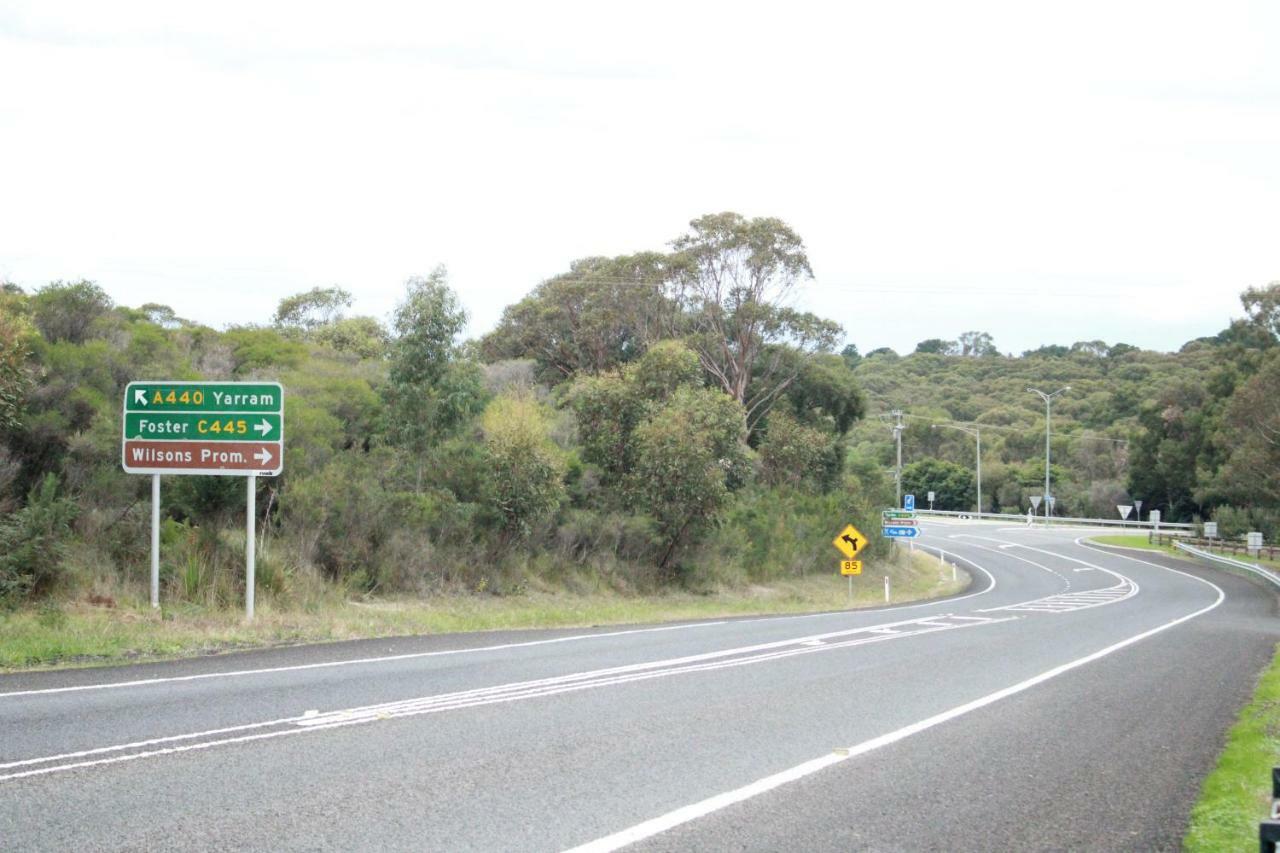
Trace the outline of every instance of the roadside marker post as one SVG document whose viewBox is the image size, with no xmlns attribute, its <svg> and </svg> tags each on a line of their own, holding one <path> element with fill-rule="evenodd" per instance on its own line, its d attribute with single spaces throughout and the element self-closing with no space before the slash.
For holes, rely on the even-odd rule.
<svg viewBox="0 0 1280 853">
<path fill-rule="evenodd" d="M 151 585 L 151 607 L 159 608 L 159 575 L 160 475 L 165 474 L 229 476 L 243 476 L 246 480 L 246 619 L 253 620 L 256 565 L 256 477 L 278 475 L 283 471 L 284 419 L 283 388 L 278 382 L 218 382 L 163 380 L 131 382 L 126 387 L 123 405 L 121 462 L 125 472 L 152 476 Z"/>
</svg>

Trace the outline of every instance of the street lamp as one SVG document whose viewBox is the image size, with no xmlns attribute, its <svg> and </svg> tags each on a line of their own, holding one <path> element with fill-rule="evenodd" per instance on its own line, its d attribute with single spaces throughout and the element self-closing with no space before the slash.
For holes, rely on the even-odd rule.
<svg viewBox="0 0 1280 853">
<path fill-rule="evenodd" d="M 982 500 L 981 459 L 981 440 L 979 427 L 970 427 L 954 424 L 933 424 L 930 428 L 935 429 L 940 427 L 955 429 L 966 433 L 975 436 L 977 449 L 976 456 L 977 509 L 978 518 L 981 518 L 983 504 Z"/>
<path fill-rule="evenodd" d="M 1045 475 L 1045 486 L 1044 497 L 1046 526 L 1049 517 L 1050 473 L 1050 431 L 1051 403 L 1054 398 L 1070 390 L 1070 386 L 1066 386 L 1048 395 L 1038 389 L 1028 388 L 1027 391 L 1036 394 L 1044 400 L 1046 407 L 1046 452 Z"/>
</svg>

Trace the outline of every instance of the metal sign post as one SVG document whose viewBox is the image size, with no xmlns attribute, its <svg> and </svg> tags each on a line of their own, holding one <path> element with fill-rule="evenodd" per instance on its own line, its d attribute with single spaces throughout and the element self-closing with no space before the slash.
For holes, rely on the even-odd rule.
<svg viewBox="0 0 1280 853">
<path fill-rule="evenodd" d="M 150 604 L 153 609 L 159 609 L 159 559 L 160 545 L 159 541 L 160 491 L 160 474 L 152 474 L 151 538 L 151 565 L 150 588 Z"/>
<path fill-rule="evenodd" d="M 242 476 L 247 480 L 246 563 L 246 618 L 253 619 L 256 565 L 256 476 L 278 476 L 283 470 L 284 417 L 283 386 L 273 382 L 197 382 L 174 380 L 134 382 L 126 386 L 122 422 L 122 465 L 125 472 L 152 475 L 151 586 L 151 607 L 159 607 L 160 474 Z"/>
</svg>

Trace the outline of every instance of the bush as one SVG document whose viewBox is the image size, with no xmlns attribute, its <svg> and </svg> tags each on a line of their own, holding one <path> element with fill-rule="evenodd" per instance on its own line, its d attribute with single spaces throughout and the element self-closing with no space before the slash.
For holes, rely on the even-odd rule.
<svg viewBox="0 0 1280 853">
<path fill-rule="evenodd" d="M 0 602 L 12 603 L 47 593 L 60 578 L 64 569 L 63 563 L 71 531 L 70 526 L 76 515 L 76 509 L 72 501 L 58 496 L 59 484 L 56 476 L 49 474 L 29 495 L 27 505 L 0 522 Z"/>
</svg>

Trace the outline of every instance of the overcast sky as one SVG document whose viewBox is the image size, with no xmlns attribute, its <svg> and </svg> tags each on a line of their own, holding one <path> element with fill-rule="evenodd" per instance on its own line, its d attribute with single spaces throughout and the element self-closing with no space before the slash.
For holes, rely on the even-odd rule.
<svg viewBox="0 0 1280 853">
<path fill-rule="evenodd" d="M 122 304 L 162 302 L 205 324 L 267 321 L 280 298 L 319 285 L 338 284 L 356 293 L 358 312 L 387 317 L 408 278 L 444 262 L 479 334 L 492 327 L 505 307 L 576 258 L 662 248 L 697 215 L 725 210 L 784 219 L 805 239 L 816 276 L 801 304 L 838 320 L 863 352 L 976 329 L 990 331 L 1003 351 L 1096 338 L 1167 350 L 1226 326 L 1244 288 L 1280 278 L 1280 2 L 1106 2 L 615 3 L 71 3 L 6 1 L 0 8 L 0 276 L 29 288 L 57 279 L 94 279 Z"/>
</svg>

